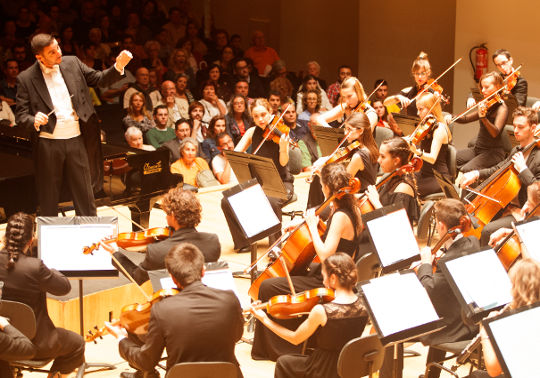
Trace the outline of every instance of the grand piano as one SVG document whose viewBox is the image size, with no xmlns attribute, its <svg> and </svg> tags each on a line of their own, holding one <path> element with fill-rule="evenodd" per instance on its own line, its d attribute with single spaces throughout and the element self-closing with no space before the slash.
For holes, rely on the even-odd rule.
<svg viewBox="0 0 540 378">
<path fill-rule="evenodd" d="M 103 191 L 96 194 L 96 206 L 128 206 L 132 212 L 132 219 L 147 229 L 152 199 L 167 192 L 170 188 L 175 186 L 182 181 L 181 175 L 174 175 L 169 172 L 169 152 L 165 149 L 159 149 L 155 151 L 144 151 L 124 146 L 108 144 L 103 144 L 104 170 L 104 182 Z M 30 132 L 22 128 L 0 125 L 0 207 L 5 218 L 18 211 L 23 211 L 27 213 L 37 213 L 37 201 L 34 174 L 34 163 L 32 157 L 32 145 Z M 59 206 L 61 211 L 73 209 L 69 196 L 69 190 L 65 190 Z M 3 223 L 6 219 L 0 219 Z"/>
</svg>

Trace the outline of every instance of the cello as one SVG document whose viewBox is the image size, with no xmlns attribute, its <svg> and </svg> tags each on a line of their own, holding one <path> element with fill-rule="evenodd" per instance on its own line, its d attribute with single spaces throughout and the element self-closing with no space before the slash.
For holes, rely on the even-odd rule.
<svg viewBox="0 0 540 378">
<path fill-rule="evenodd" d="M 254 300 L 258 299 L 260 285 L 265 280 L 269 278 L 280 277 L 289 277 L 289 275 L 298 275 L 305 271 L 309 264 L 314 261 L 316 253 L 308 226 L 304 220 L 285 236 L 282 237 L 281 241 L 285 240 L 281 253 L 277 260 L 271 263 L 253 282 L 248 291 L 249 296 Z M 351 178 L 347 186 L 341 189 L 322 203 L 315 212 L 315 215 L 319 215 L 335 198 L 340 198 L 349 193 L 356 193 L 360 188 L 360 181 L 356 178 Z M 319 221 L 318 230 L 320 234 L 324 233 L 326 227 L 322 221 Z M 260 259 L 266 255 L 273 249 L 272 245 L 269 251 L 251 265 L 246 272 L 254 268 Z M 275 245 L 281 240 L 277 240 Z"/>
</svg>

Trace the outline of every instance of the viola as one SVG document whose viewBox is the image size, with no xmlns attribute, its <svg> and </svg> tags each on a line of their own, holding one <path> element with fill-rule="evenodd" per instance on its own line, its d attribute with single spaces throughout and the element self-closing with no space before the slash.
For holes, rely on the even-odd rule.
<svg viewBox="0 0 540 378">
<path fill-rule="evenodd" d="M 104 243 L 108 244 L 116 242 L 119 247 L 124 248 L 142 246 L 161 240 L 168 238 L 170 234 L 170 229 L 168 228 L 157 227 L 135 232 L 129 232 L 119 233 L 117 237 L 109 238 L 93 244 L 90 246 L 83 249 L 83 254 L 92 254 L 100 245 L 100 243 Z"/>
<path fill-rule="evenodd" d="M 291 294 L 279 295 L 273 297 L 267 302 L 255 306 L 255 309 L 265 309 L 268 314 L 277 319 L 289 319 L 299 317 L 308 313 L 318 304 L 325 303 L 335 300 L 335 295 L 334 290 L 325 288 L 317 288 L 292 295 Z M 246 309 L 243 313 L 249 313 L 251 309 Z"/>
<path fill-rule="evenodd" d="M 141 304 L 136 303 L 124 306 L 121 311 L 119 320 L 113 322 L 113 325 L 119 325 L 131 333 L 138 335 L 145 335 L 148 331 L 148 326 L 150 318 L 151 307 L 165 298 L 178 294 L 180 291 L 176 289 L 163 289 L 151 295 L 153 296 L 146 302 Z M 89 331 L 87 336 L 85 336 L 85 341 L 90 342 L 95 340 L 108 333 L 106 326 L 98 330 L 96 326 L 94 331 Z"/>
<path fill-rule="evenodd" d="M 296 275 L 301 274 L 314 260 L 317 255 L 313 243 L 310 232 L 306 223 L 304 220 L 289 233 L 283 246 L 279 258 L 268 266 L 253 282 L 248 292 L 252 299 L 257 300 L 261 283 L 268 278 L 281 277 L 288 277 L 289 274 Z M 359 192 L 360 186 L 360 181 L 356 178 L 351 178 L 347 186 L 342 188 L 320 205 L 314 213 L 318 215 L 336 198 L 341 198 L 346 194 Z M 318 229 L 320 236 L 324 233 L 326 226 L 322 221 L 319 221 Z M 260 259 L 268 254 L 274 246 L 270 247 L 269 251 L 256 261 L 252 265 L 248 270 L 254 268 Z M 275 245 L 285 240 L 284 235 L 282 238 L 276 241 Z"/>
</svg>

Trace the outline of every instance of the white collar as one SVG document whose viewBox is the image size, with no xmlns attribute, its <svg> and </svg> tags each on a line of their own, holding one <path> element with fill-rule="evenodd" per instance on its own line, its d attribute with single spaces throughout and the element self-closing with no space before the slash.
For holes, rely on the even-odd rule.
<svg viewBox="0 0 540 378">
<path fill-rule="evenodd" d="M 52 74 L 57 72 L 61 72 L 59 70 L 59 65 L 57 64 L 52 66 L 54 67 L 51 68 L 47 67 L 42 63 L 39 60 L 38 62 L 39 64 L 41 69 L 44 74 Z"/>
</svg>

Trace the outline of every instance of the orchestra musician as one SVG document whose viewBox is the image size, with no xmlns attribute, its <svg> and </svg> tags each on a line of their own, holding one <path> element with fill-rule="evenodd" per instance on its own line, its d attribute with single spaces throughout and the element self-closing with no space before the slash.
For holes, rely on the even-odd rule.
<svg viewBox="0 0 540 378">
<path fill-rule="evenodd" d="M 318 217 L 313 209 L 307 210 L 306 220 L 316 254 L 322 262 L 337 252 L 343 252 L 354 258 L 356 253 L 358 235 L 362 225 L 357 202 L 352 194 L 345 194 L 340 198 L 335 198 L 331 203 L 332 209 L 325 232 L 321 237 L 318 231 Z M 277 336 L 257 320 L 255 329 L 252 352 L 253 359 L 267 359 L 276 360 L 280 355 L 299 352 L 300 348 Z M 339 190 L 349 184 L 350 175 L 342 164 L 330 164 L 323 167 L 321 173 L 321 185 L 326 198 L 329 198 Z M 291 280 L 296 292 L 322 287 L 323 283 L 320 264 L 312 264 L 310 271 L 306 275 L 290 276 Z M 291 292 L 286 276 L 263 280 L 259 290 L 259 300 L 265 302 L 274 296 Z M 291 320 L 280 320 L 279 324 L 289 329 L 295 329 L 299 324 L 299 320 L 293 319 Z"/>
<path fill-rule="evenodd" d="M 163 299 L 152 306 L 148 330 L 143 345 L 136 337 L 127 337 L 127 332 L 118 325 L 106 323 L 106 327 L 119 341 L 119 353 L 133 367 L 138 371 L 134 373 L 121 373 L 121 377 L 148 378 L 160 376 L 155 367 L 161 359 L 164 347 L 167 351 L 167 370 L 177 363 L 185 362 L 214 361 L 230 362 L 238 366 L 238 377 L 243 377 L 234 353 L 235 344 L 242 336 L 244 323 L 240 304 L 235 294 L 231 291 L 207 287 L 200 281 L 204 273 L 204 264 L 205 258 L 199 248 L 189 243 L 181 243 L 175 245 L 165 256 L 165 266 L 180 293 Z"/>
<path fill-rule="evenodd" d="M 326 127 L 330 127 L 329 122 L 349 117 L 353 111 L 361 111 L 365 113 L 368 118 L 370 123 L 370 127 L 373 132 L 378 121 L 378 117 L 374 109 L 366 101 L 367 97 L 360 81 L 355 77 L 351 76 L 343 80 L 340 91 L 340 102 L 338 105 L 326 112 L 316 115 L 314 119 L 317 125 L 321 125 Z M 360 105 L 363 105 L 364 109 L 355 109 Z"/>
<path fill-rule="evenodd" d="M 144 260 L 138 265 L 132 262 L 125 254 L 126 251 L 120 248 L 114 253 L 114 257 L 139 285 L 149 280 L 148 271 L 161 269 L 165 268 L 165 257 L 171 248 L 177 244 L 183 242 L 188 242 L 193 244 L 201 250 L 206 262 L 213 262 L 219 259 L 221 252 L 221 246 L 217 235 L 213 233 L 199 232 L 195 227 L 200 223 L 202 210 L 201 204 L 193 192 L 179 188 L 172 188 L 168 193 L 163 196 L 161 205 L 166 214 L 167 225 L 172 231 L 171 235 L 167 238 L 156 242 L 147 246 Z M 114 252 L 114 247 L 112 244 L 111 248 Z"/>
<path fill-rule="evenodd" d="M 505 154 L 503 146 L 503 130 L 507 120 L 508 114 L 508 109 L 504 101 L 501 100 L 496 102 L 488 108 L 485 104 L 456 120 L 459 123 L 468 123 L 480 120 L 480 125 L 474 147 L 462 149 L 457 151 L 457 163 L 458 169 L 463 173 L 475 170 L 492 167 L 504 159 Z M 483 75 L 480 79 L 480 89 L 485 99 L 503 86 L 503 79 L 497 72 L 493 71 Z"/>
<path fill-rule="evenodd" d="M 451 132 L 447 126 L 443 116 L 439 98 L 435 95 L 431 93 L 424 93 L 417 101 L 418 114 L 421 119 L 424 119 L 428 122 L 434 121 L 435 123 L 425 138 L 421 140 L 419 148 L 412 142 L 410 146 L 412 151 L 423 160 L 423 164 L 419 172 L 416 173 L 416 180 L 418 188 L 418 193 L 420 197 L 424 197 L 430 194 L 440 192 L 441 190 L 440 186 L 433 174 L 434 170 L 438 171 L 444 177 L 450 179 L 448 163 L 448 146 L 452 139 Z M 436 120 L 431 120 L 425 117 L 434 117 Z"/>
<path fill-rule="evenodd" d="M 492 233 L 502 227 L 510 227 L 513 221 L 522 219 L 519 211 L 525 203 L 527 199 L 527 187 L 534 182 L 540 180 L 540 152 L 536 146 L 524 153 L 523 149 L 534 142 L 538 120 L 536 112 L 529 108 L 523 107 L 517 107 L 513 114 L 514 135 L 519 145 L 513 148 L 513 149 L 507 158 L 491 168 L 486 168 L 479 170 L 470 171 L 464 174 L 462 179 L 461 186 L 465 187 L 479 180 L 485 179 L 508 164 L 513 164 L 521 185 L 517 198 L 509 204 L 503 213 L 499 218 L 493 220 L 483 228 L 480 241 L 481 245 L 486 245 Z"/>
<path fill-rule="evenodd" d="M 317 305 L 311 309 L 308 316 L 296 330 L 287 329 L 274 321 L 262 310 L 256 310 L 252 304 L 251 311 L 260 322 L 277 335 L 291 343 L 297 345 L 305 341 L 312 335 L 316 334 L 316 347 L 311 355 L 293 354 L 282 355 L 277 359 L 274 377 L 279 378 L 293 377 L 328 378 L 338 378 L 337 363 L 340 352 L 344 345 L 352 339 L 361 336 L 367 321 L 367 313 L 361 299 L 352 291 L 357 281 L 357 271 L 353 259 L 347 254 L 339 252 L 326 258 L 322 264 L 322 272 L 324 287 L 335 290 L 335 299 L 331 302 Z"/>
<path fill-rule="evenodd" d="M 512 295 L 513 299 L 508 309 L 517 309 L 540 301 L 540 263 L 535 260 L 528 258 L 519 261 L 510 269 L 509 274 L 512 285 Z M 471 373 L 470 378 L 505 377 L 502 373 L 502 369 L 488 335 L 484 327 L 480 324 L 480 331 L 482 347 L 482 351 L 487 371 L 478 370 Z M 501 311 L 489 313 L 488 317 L 499 315 Z"/>
<path fill-rule="evenodd" d="M 49 316 L 47 306 L 47 293 L 59 296 L 68 294 L 71 289 L 71 285 L 67 277 L 53 269 L 49 269 L 40 259 L 31 256 L 31 247 L 34 240 L 34 217 L 20 212 L 11 216 L 8 220 L 5 236 L 5 247 L 0 253 L 0 281 L 4 282 L 2 294 L 3 299 L 25 303 L 32 308 L 36 319 L 36 336 L 31 340 L 35 347 L 35 353 L 34 357 L 36 360 L 55 359 L 50 369 L 49 377 L 66 377 L 73 371 L 82 365 L 84 361 L 85 342 L 81 336 L 74 332 L 61 328 L 55 327 Z"/>
</svg>

